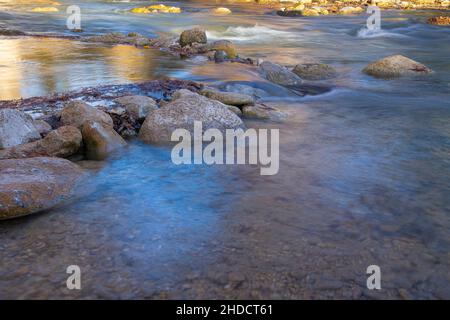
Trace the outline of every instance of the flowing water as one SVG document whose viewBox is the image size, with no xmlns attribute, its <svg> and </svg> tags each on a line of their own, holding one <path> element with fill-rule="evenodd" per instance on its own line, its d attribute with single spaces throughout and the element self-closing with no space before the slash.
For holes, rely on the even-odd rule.
<svg viewBox="0 0 450 320">
<path fill-rule="evenodd" d="M 225 3 L 234 13 L 228 16 L 213 16 L 207 11 L 216 5 L 200 2 L 168 2 L 183 9 L 183 14 L 133 15 L 127 9 L 152 2 L 78 1 L 82 11 L 82 26 L 85 34 L 135 31 L 151 37 L 161 33 L 176 34 L 195 25 L 207 29 L 209 39 L 227 39 L 234 42 L 242 55 L 269 60 L 291 66 L 299 62 L 316 60 L 331 64 L 338 70 L 338 78 L 325 82 L 334 89 L 323 95 L 301 97 L 262 80 L 253 66 L 218 64 L 199 58 L 180 60 L 159 51 L 125 46 L 109 46 L 57 39 L 0 38 L 0 99 L 27 97 L 97 85 L 142 81 L 166 76 L 203 81 L 222 86 L 230 90 L 242 90 L 242 84 L 254 87 L 265 102 L 290 113 L 286 123 L 247 122 L 248 127 L 280 128 L 280 172 L 273 176 L 260 176 L 257 166 L 174 166 L 170 160 L 170 149 L 132 142 L 126 150 L 91 171 L 93 177 L 86 183 L 89 194 L 70 204 L 28 217 L 0 223 L 0 298 L 450 298 L 450 28 L 425 25 L 429 12 L 382 12 L 382 31 L 371 33 L 365 29 L 365 15 L 344 17 L 282 18 L 265 9 Z M 0 4 L 0 25 L 36 33 L 70 34 L 65 28 L 64 0 L 59 13 L 31 13 L 27 2 L 2 0 Z M 373 79 L 360 72 L 367 63 L 391 54 L 402 54 L 425 64 L 437 72 L 424 78 L 388 80 Z M 69 291 L 65 286 L 67 265 L 80 265 L 82 273 L 82 290 Z M 382 273 L 382 291 L 371 291 L 366 288 L 366 267 L 379 265 Z"/>
</svg>

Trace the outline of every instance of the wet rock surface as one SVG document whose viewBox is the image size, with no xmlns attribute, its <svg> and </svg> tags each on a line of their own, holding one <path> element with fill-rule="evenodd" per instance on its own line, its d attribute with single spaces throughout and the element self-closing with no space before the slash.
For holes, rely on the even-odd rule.
<svg viewBox="0 0 450 320">
<path fill-rule="evenodd" d="M 82 145 L 82 136 L 80 132 L 76 127 L 70 126 L 62 126 L 57 129 L 52 131 L 45 136 L 45 138 L 29 143 L 23 144 L 3 150 L 0 150 L 0 159 L 21 158 L 25 158 L 41 156 L 57 157 L 61 157 L 65 158 L 75 154 L 79 151 Z"/>
<path fill-rule="evenodd" d="M 242 107 L 242 113 L 245 118 L 256 119 L 266 120 L 270 120 L 276 122 L 284 122 L 287 118 L 287 114 L 282 112 L 276 108 L 267 106 L 262 104 L 255 105 L 248 105 Z"/>
<path fill-rule="evenodd" d="M 36 157 L 37 158 L 0 160 L 0 219 L 7 219 L 14 218 L 34 213 L 51 208 L 69 198 L 72 194 L 76 185 L 80 182 L 83 177 L 83 171 L 76 165 L 65 159 L 56 158 Z"/>
<path fill-rule="evenodd" d="M 218 101 L 209 99 L 191 91 L 182 89 L 175 93 L 172 101 L 164 105 L 159 109 L 149 114 L 142 126 L 139 133 L 139 138 L 146 143 L 165 143 L 170 142 L 172 133 L 176 129 L 183 128 L 193 133 L 194 125 L 194 121 L 202 121 L 203 126 L 203 130 L 214 128 L 221 130 L 245 127 L 243 123 L 237 115 L 228 110 L 227 106 Z"/>
<path fill-rule="evenodd" d="M 82 134 L 86 149 L 86 156 L 88 160 L 103 160 L 107 158 L 111 153 L 125 146 L 126 146 L 126 142 L 119 134 L 115 132 L 112 126 L 108 126 L 94 121 L 86 121 L 82 127 Z"/>
<path fill-rule="evenodd" d="M 107 102 L 126 95 L 143 95 L 150 96 L 156 99 L 169 99 L 176 90 L 183 89 L 188 89 L 191 91 L 196 92 L 203 88 L 203 84 L 194 81 L 173 79 L 167 79 L 163 80 L 156 80 L 139 83 L 116 85 L 108 85 L 85 88 L 84 89 L 44 96 L 13 100 L 0 100 L 0 110 L 9 108 L 14 109 L 19 109 L 24 111 L 45 110 L 58 110 L 63 108 L 65 104 L 73 100 L 81 100 L 89 103 L 102 101 Z M 60 118 L 51 117 L 45 121 L 53 123 L 52 127 L 60 125 Z"/>
<path fill-rule="evenodd" d="M 113 126 L 113 122 L 110 116 L 97 108 L 93 107 L 82 101 L 71 101 L 65 105 L 61 113 L 61 122 L 66 125 L 71 125 L 76 127 L 81 128 L 83 124 L 87 121 L 94 121 L 102 124 L 106 126 Z"/>
<path fill-rule="evenodd" d="M 28 115 L 22 112 L 16 110 L 8 109 L 0 110 L 0 149 L 11 147 L 39 139 L 41 136 L 37 129 L 35 127 L 32 118 Z"/>
<path fill-rule="evenodd" d="M 432 70 L 422 64 L 418 62 L 403 56 L 399 55 L 395 55 L 381 59 L 370 64 L 363 69 L 363 72 L 367 74 L 375 77 L 384 78 L 394 78 L 403 76 L 407 76 L 424 75 L 432 73 Z"/>
<path fill-rule="evenodd" d="M 320 63 L 305 63 L 303 64 L 299 64 L 294 67 L 292 71 L 296 74 L 303 79 L 308 80 L 323 80 L 330 79 L 336 77 L 337 73 L 335 69 L 330 66 L 326 64 Z"/>
<path fill-rule="evenodd" d="M 273 63 L 269 61 L 264 61 L 260 66 L 261 72 L 266 79 L 277 84 L 285 86 L 296 86 L 302 84 L 302 79 L 294 73 L 289 70 L 285 67 L 278 64 Z"/>
<path fill-rule="evenodd" d="M 158 108 L 156 101 L 150 97 L 138 95 L 132 96 L 125 96 L 115 99 L 114 102 L 124 107 L 127 113 L 134 118 L 140 121 L 145 119 L 150 112 Z"/>
<path fill-rule="evenodd" d="M 219 91 L 211 88 L 207 88 L 199 92 L 203 95 L 208 98 L 219 101 L 227 105 L 237 106 L 250 105 L 255 103 L 255 99 L 252 96 L 240 93 L 229 92 L 225 92 Z"/>
<path fill-rule="evenodd" d="M 206 44 L 207 42 L 207 37 L 205 31 L 201 29 L 197 28 L 189 30 L 187 30 L 183 31 L 180 36 L 179 41 L 180 45 L 183 47 L 197 43 L 200 44 Z"/>
</svg>

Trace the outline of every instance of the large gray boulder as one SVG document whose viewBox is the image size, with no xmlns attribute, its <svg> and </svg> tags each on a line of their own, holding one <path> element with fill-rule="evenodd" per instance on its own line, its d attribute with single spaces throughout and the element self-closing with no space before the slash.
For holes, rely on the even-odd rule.
<svg viewBox="0 0 450 320">
<path fill-rule="evenodd" d="M 0 151 L 0 159 L 21 158 L 35 157 L 40 156 L 63 157 L 68 157 L 78 152 L 82 144 L 82 136 L 80 130 L 72 126 L 63 126 L 48 133 L 45 138 L 32 142 L 5 149 Z"/>
<path fill-rule="evenodd" d="M 229 110 L 227 106 L 218 101 L 209 99 L 198 94 L 185 89 L 182 89 L 174 93 L 172 101 L 164 105 L 159 109 L 154 111 L 147 117 L 142 126 L 139 133 L 139 138 L 147 143 L 166 143 L 171 141 L 171 136 L 174 130 L 183 128 L 193 133 L 194 121 L 201 121 L 203 126 L 203 130 L 214 128 L 224 131 L 228 129 L 244 128 L 245 127 L 242 121 L 236 114 Z"/>
<path fill-rule="evenodd" d="M 434 72 L 429 68 L 422 64 L 418 62 L 401 55 L 392 55 L 394 56 L 389 56 L 371 63 L 364 68 L 363 71 L 365 73 L 372 76 L 382 78 L 394 78 L 403 76 L 407 76 L 422 75 Z"/>
<path fill-rule="evenodd" d="M 59 204 L 73 195 L 77 185 L 82 179 L 84 175 L 84 171 L 75 164 L 67 160 L 59 158 L 36 157 L 34 158 L 0 160 L 0 219 L 6 219 L 18 217 L 49 209 Z"/>
<path fill-rule="evenodd" d="M 103 125 L 99 123 L 92 121 L 86 121 L 82 127 L 82 134 L 86 149 L 86 155 L 87 159 L 92 160 L 103 160 L 107 158 L 111 153 L 122 147 L 126 145 L 125 141 L 118 133 L 114 131 L 112 127 Z"/>
<path fill-rule="evenodd" d="M 113 121 L 111 117 L 106 113 L 96 108 L 89 105 L 82 101 L 74 100 L 66 103 L 61 113 L 61 122 L 66 125 L 71 125 L 81 129 L 84 122 L 89 121 L 93 121 L 109 126 L 113 127 Z"/>
<path fill-rule="evenodd" d="M 297 75 L 285 67 L 278 64 L 273 63 L 269 61 L 264 61 L 260 66 L 261 71 L 264 77 L 268 80 L 274 83 L 284 86 L 296 86 L 302 84 L 302 79 Z"/>
<path fill-rule="evenodd" d="M 28 115 L 24 113 L 17 110 L 11 109 L 0 109 L 0 149 L 3 149 L 30 142 L 41 138 L 40 134 L 33 124 L 33 119 Z"/>
</svg>

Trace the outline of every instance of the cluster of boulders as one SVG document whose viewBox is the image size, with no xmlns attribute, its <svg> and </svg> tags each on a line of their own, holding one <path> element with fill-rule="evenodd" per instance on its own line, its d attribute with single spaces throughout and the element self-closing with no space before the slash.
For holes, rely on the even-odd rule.
<svg viewBox="0 0 450 320">
<path fill-rule="evenodd" d="M 183 31 L 178 37 L 174 36 L 163 36 L 156 38 L 149 38 L 135 32 L 131 32 L 127 34 L 116 32 L 93 36 L 81 37 L 78 40 L 89 42 L 94 42 L 110 44 L 122 44 L 133 45 L 137 47 L 145 48 L 154 47 L 182 57 L 189 57 L 195 55 L 207 54 L 211 60 L 218 62 L 238 62 L 248 64 L 254 64 L 253 60 L 248 58 L 240 58 L 237 52 L 236 46 L 229 40 L 220 40 L 208 42 L 205 30 L 197 28 Z"/>
<path fill-rule="evenodd" d="M 130 12 L 140 14 L 145 14 L 166 13 L 181 13 L 181 8 L 172 6 L 167 6 L 163 4 L 156 4 L 158 5 L 153 5 L 142 7 L 137 7 L 130 10 Z M 232 13 L 230 9 L 223 7 L 219 7 L 211 9 L 211 13 L 215 15 L 225 15 L 230 14 Z"/>
<path fill-rule="evenodd" d="M 263 61 L 259 66 L 262 76 L 268 80 L 279 85 L 292 89 L 304 85 L 303 80 L 310 80 L 310 81 L 331 79 L 337 76 L 337 71 L 332 67 L 323 63 L 304 63 L 298 64 L 291 70 L 284 66 L 268 61 Z M 408 76 L 425 75 L 433 72 L 430 68 L 418 62 L 401 55 L 392 55 L 373 62 L 366 66 L 362 71 L 367 74 L 379 78 L 383 78 L 387 79 Z"/>
<path fill-rule="evenodd" d="M 143 14 L 158 13 L 180 13 L 181 9 L 178 7 L 171 6 L 167 6 L 163 4 L 158 4 L 156 5 L 152 5 L 144 7 L 137 7 L 130 10 L 133 13 Z"/>
<path fill-rule="evenodd" d="M 331 79 L 337 76 L 337 71 L 332 67 L 323 63 L 301 63 L 294 66 L 291 70 L 284 66 L 268 61 L 263 61 L 259 66 L 261 75 L 268 80 L 279 85 L 291 88 L 299 87 L 303 84 L 303 80 L 326 80 Z"/>
<path fill-rule="evenodd" d="M 95 107 L 80 100 L 69 100 L 56 115 L 57 121 L 51 125 L 42 119 L 34 119 L 26 113 L 15 109 L 0 109 L 0 219 L 13 218 L 52 208 L 73 195 L 78 184 L 84 175 L 83 171 L 75 162 L 82 160 L 104 160 L 127 145 L 126 139 L 137 138 L 146 143 L 160 144 L 170 143 L 172 134 L 174 130 L 183 128 L 192 132 L 194 121 L 202 121 L 203 129 L 214 128 L 220 130 L 246 128 L 242 118 L 251 118 L 281 121 L 286 118 L 285 114 L 277 109 L 257 103 L 254 96 L 238 93 L 221 91 L 211 88 L 204 88 L 198 92 L 181 89 L 172 94 L 171 100 L 156 101 L 150 97 L 142 95 L 130 95 L 116 98 L 110 107 Z"/>
<path fill-rule="evenodd" d="M 56 130 L 52 129 L 42 121 L 35 121 L 28 115 L 17 110 L 9 109 L 0 109 L 0 219 L 16 217 L 47 209 L 52 207 L 70 196 L 72 191 L 83 175 L 79 167 L 68 160 L 55 158 L 69 156 L 77 152 L 82 144 L 82 137 L 80 131 L 75 126 L 62 126 Z"/>
<path fill-rule="evenodd" d="M 239 58 L 236 47 L 231 41 L 225 40 L 220 40 L 209 43 L 207 37 L 205 30 L 198 28 L 192 28 L 194 29 L 185 30 L 181 33 L 178 39 L 174 38 L 168 39 L 157 39 L 152 41 L 152 45 L 162 48 L 165 48 L 172 52 L 175 52 L 184 57 L 199 54 L 209 54 L 210 59 L 219 62 L 230 61 L 235 62 L 254 63 L 250 60 Z"/>
<path fill-rule="evenodd" d="M 277 15 L 290 17 L 295 16 L 316 16 L 332 14 L 338 14 L 342 15 L 357 14 L 364 12 L 366 7 L 370 5 L 375 5 L 382 9 L 426 9 L 446 9 L 450 8 L 450 0 L 412 0 L 408 1 L 388 0 L 343 0 L 339 1 L 321 0 L 297 0 L 293 1 L 288 5 L 283 5 L 286 3 L 291 1 L 283 1 L 273 0 L 272 2 L 282 2 L 283 6 L 277 11 Z"/>
</svg>

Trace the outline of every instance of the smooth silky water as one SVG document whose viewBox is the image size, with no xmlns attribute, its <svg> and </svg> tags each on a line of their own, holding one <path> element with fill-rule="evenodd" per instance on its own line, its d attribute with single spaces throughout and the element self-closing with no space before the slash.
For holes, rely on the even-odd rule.
<svg viewBox="0 0 450 320">
<path fill-rule="evenodd" d="M 280 172 L 273 176 L 261 176 L 257 166 L 174 166 L 170 160 L 170 148 L 149 146 L 133 141 L 124 151 L 91 170 L 91 178 L 85 182 L 85 195 L 66 205 L 40 214 L 0 223 L 0 298 L 397 298 L 450 298 L 450 59 L 450 29 L 423 24 L 429 12 L 382 12 L 382 31 L 372 34 L 364 29 L 366 16 L 303 18 L 282 18 L 256 7 L 223 4 L 234 11 L 230 16 L 213 16 L 207 11 L 214 6 L 198 2 L 168 2 L 185 10 L 183 14 L 133 15 L 125 10 L 151 2 L 80 2 L 84 34 L 136 31 L 148 36 L 164 33 L 176 34 L 195 25 L 207 29 L 209 39 L 227 39 L 234 42 L 242 55 L 269 60 L 292 66 L 299 62 L 316 60 L 331 64 L 338 70 L 339 78 L 325 82 L 334 89 L 323 95 L 301 97 L 261 80 L 255 68 L 239 64 L 215 64 L 202 58 L 180 60 L 156 50 L 85 43 L 60 39 L 0 38 L 0 99 L 28 97 L 104 84 L 114 84 L 158 79 L 165 76 L 197 80 L 236 89 L 236 84 L 246 84 L 265 91 L 261 95 L 264 101 L 289 113 L 289 120 L 283 124 L 248 121 L 248 127 L 280 129 Z M 26 12 L 26 4 L 0 2 L 0 25 L 29 32 L 66 34 L 64 9 L 59 13 L 39 14 Z M 436 71 L 432 76 L 413 79 L 381 80 L 362 75 L 361 70 L 367 63 L 391 54 L 402 54 L 427 65 Z M 377 292 L 366 290 L 366 267 L 373 264 L 380 265 L 382 273 L 382 290 Z M 68 291 L 65 286 L 67 265 L 80 265 L 82 273 L 82 291 Z"/>
</svg>

